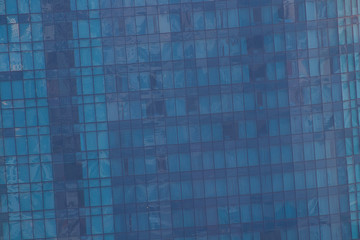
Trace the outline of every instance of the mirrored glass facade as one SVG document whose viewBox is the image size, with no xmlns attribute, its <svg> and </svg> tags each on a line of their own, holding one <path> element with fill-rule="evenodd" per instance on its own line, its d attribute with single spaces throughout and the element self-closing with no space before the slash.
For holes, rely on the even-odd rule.
<svg viewBox="0 0 360 240">
<path fill-rule="evenodd" d="M 359 128 L 360 69 L 359 42 L 360 0 L 0 0 L 0 239 L 103 240 L 146 240 L 150 239 L 205 240 L 341 240 L 359 239 L 360 181 Z"/>
</svg>

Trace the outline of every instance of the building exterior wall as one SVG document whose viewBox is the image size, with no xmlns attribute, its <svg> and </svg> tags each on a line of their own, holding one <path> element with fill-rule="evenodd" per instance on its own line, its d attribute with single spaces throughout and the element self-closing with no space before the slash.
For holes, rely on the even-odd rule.
<svg viewBox="0 0 360 240">
<path fill-rule="evenodd" d="M 359 85 L 359 24 L 360 2 L 353 0 L 226 0 L 11 0 L 0 0 L 0 224 L 0 239 L 203 239 L 282 240 L 359 239 L 358 201 L 359 165 L 358 107 Z"/>
</svg>

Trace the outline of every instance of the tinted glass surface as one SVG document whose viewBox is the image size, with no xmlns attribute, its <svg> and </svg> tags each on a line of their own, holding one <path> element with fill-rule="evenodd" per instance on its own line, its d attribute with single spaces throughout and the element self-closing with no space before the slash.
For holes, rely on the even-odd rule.
<svg viewBox="0 0 360 240">
<path fill-rule="evenodd" d="M 359 239 L 359 204 L 357 200 L 360 196 L 359 115 L 358 99 L 360 95 L 359 28 L 360 0 L 100 0 L 0 0 L 0 239 L 145 239 L 298 240 L 320 240 Z"/>
</svg>

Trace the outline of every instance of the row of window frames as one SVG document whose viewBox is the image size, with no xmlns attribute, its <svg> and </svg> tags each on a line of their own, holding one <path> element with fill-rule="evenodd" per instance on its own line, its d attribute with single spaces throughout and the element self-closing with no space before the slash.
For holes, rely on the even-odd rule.
<svg viewBox="0 0 360 240">
<path fill-rule="evenodd" d="M 261 22 L 261 14 L 259 10 L 259 8 L 254 8 L 253 11 L 253 15 L 252 13 L 253 17 L 251 18 L 253 18 L 255 22 Z M 282 11 L 283 13 L 282 8 L 279 8 L 279 15 L 282 15 L 283 17 L 284 13 L 283 15 Z M 27 15 L 19 15 L 21 16 L 25 16 L 22 18 L 20 19 L 24 19 L 28 18 Z M 292 12 L 290 11 L 285 11 L 285 15 L 286 15 L 286 13 Z M 245 10 L 247 9 L 242 9 Z"/>
<path fill-rule="evenodd" d="M 335 126 L 337 128 L 343 124 L 343 120 L 338 118 L 343 116 L 341 113 L 336 115 L 336 119 L 329 111 L 327 118 L 323 119 L 322 115 L 317 114 L 315 119 L 313 120 L 311 115 L 294 117 L 290 119 L 283 118 L 281 119 L 256 120 L 240 121 L 239 123 L 233 122 L 227 122 L 211 123 L 222 129 L 224 139 L 238 139 L 240 136 L 239 134 L 241 129 L 241 138 L 246 136 L 250 137 L 259 136 L 276 136 L 279 130 L 282 136 L 289 134 L 291 125 L 296 126 L 296 132 L 311 132 L 312 129 L 319 131 L 323 129 L 328 130 L 333 130 Z M 0 132 L 0 136 L 5 138 L 12 137 L 19 137 L 24 134 L 37 135 L 45 135 L 49 134 L 49 128 L 44 128 L 44 127 L 27 130 L 23 128 L 4 127 Z M 165 134 L 165 129 L 172 127 L 172 128 L 176 127 L 180 129 L 188 129 L 192 127 L 192 125 L 179 125 L 175 124 L 174 126 L 166 126 L 158 127 L 157 130 L 163 130 L 163 134 Z M 85 132 L 96 131 L 96 126 L 88 125 L 89 129 Z M 55 133 L 58 130 L 55 125 L 51 132 Z M 279 120 L 283 126 L 280 127 L 277 123 Z M 204 125 L 195 124 L 198 128 Z M 132 128 L 127 127 L 126 130 L 130 130 Z M 206 126 L 211 126 L 209 122 Z M 137 131 L 142 129 L 133 129 Z M 300 126 L 296 125 L 300 123 Z"/>
<path fill-rule="evenodd" d="M 297 39 L 299 47 L 304 49 L 309 48 L 318 48 L 317 38 L 319 38 L 321 45 L 328 46 L 327 30 L 323 30 L 324 32 L 309 31 L 308 35 L 312 37 L 312 41 L 307 42 L 306 31 L 302 31 L 301 34 L 296 37 L 295 32 L 286 33 L 284 36 L 274 34 L 275 44 L 271 36 L 259 35 L 253 36 L 255 37 L 240 38 L 243 46 L 241 51 L 243 55 L 244 54 L 252 53 L 259 50 L 269 52 L 274 48 L 274 43 L 277 51 L 284 51 L 283 47 L 286 45 L 288 50 L 296 50 L 296 39 Z M 56 33 L 60 31 L 64 31 L 60 25 L 56 29 L 60 29 L 55 31 L 53 25 L 50 30 L 45 27 L 44 34 L 45 40 L 62 39 L 67 34 Z M 239 39 L 234 38 L 229 42 L 233 45 L 238 44 L 240 48 Z M 63 37 L 50 37 L 53 35 L 60 35 Z M 333 43 L 333 46 L 338 45 Z M 5 32 L 6 29 L 1 30 Z M 333 37 L 329 40 L 334 39 Z M 215 38 L 211 40 L 216 40 Z M 240 50 L 238 50 L 239 52 L 240 55 Z M 309 45 L 307 48 L 308 43 Z M 219 48 L 220 51 L 220 45 Z"/>
<path fill-rule="evenodd" d="M 289 61 L 286 68 L 290 77 L 298 75 L 301 77 L 328 75 L 332 73 L 337 73 L 355 70 L 353 64 L 354 62 L 352 53 L 348 56 L 344 55 L 334 57 L 330 59 L 322 58 L 301 59 L 297 61 Z M 231 70 L 240 72 L 239 79 L 254 81 L 264 81 L 270 79 L 274 79 L 276 74 L 280 74 L 280 76 L 276 76 L 281 79 L 285 77 L 284 68 L 280 62 L 275 65 L 281 69 L 274 70 L 275 64 L 254 64 L 249 66 L 240 66 L 241 70 L 233 68 Z M 68 51 L 66 52 L 58 52 L 60 53 L 48 52 L 46 55 L 46 65 L 51 69 L 73 67 L 75 66 L 74 61 L 67 61 L 75 57 Z M 153 74 L 150 74 L 151 86 L 159 85 L 157 77 Z M 227 73 L 231 75 L 230 70 L 225 67 L 223 70 L 229 70 L 221 73 L 225 74 Z M 344 60 L 353 60 L 348 64 L 344 64 Z M 207 78 L 207 71 L 203 72 L 203 78 Z M 3 55 L 1 58 L 8 59 L 8 55 Z M 198 73 L 198 77 L 202 76 L 200 71 Z M 128 87 L 135 87 L 130 84 Z M 10 67 L 8 63 L 6 67 Z M 230 82 L 230 76 L 228 76 L 229 80 Z M 221 75 L 215 78 L 221 77 Z M 212 69 L 216 68 L 209 68 Z"/>
<path fill-rule="evenodd" d="M 184 98 L 180 97 L 176 98 L 168 98 L 165 100 L 160 98 L 156 99 L 145 99 L 141 101 L 141 108 L 146 109 L 146 115 L 150 116 L 155 115 L 166 116 L 165 105 L 176 100 L 174 104 L 181 104 L 185 100 L 186 105 L 185 107 L 187 114 L 194 114 L 199 112 L 203 114 L 209 112 L 217 113 L 218 112 L 226 112 L 230 110 L 235 111 L 248 111 L 258 109 L 266 109 L 283 108 L 290 104 L 290 107 L 302 105 L 304 107 L 317 104 L 334 103 L 341 101 L 346 97 L 349 104 L 349 98 L 353 99 L 356 93 L 352 91 L 348 94 L 347 88 L 343 88 L 343 94 L 347 94 L 341 98 L 341 90 L 337 90 L 338 83 L 331 88 L 331 86 L 323 86 L 323 88 L 316 86 L 311 87 L 295 88 L 290 89 L 289 99 L 283 99 L 287 94 L 282 91 L 278 92 L 276 91 L 248 93 L 242 94 L 232 94 L 212 95 L 195 97 L 191 96 Z M 49 106 L 49 102 L 44 99 L 40 99 L 36 102 L 32 99 L 25 99 L 25 106 L 21 96 L 15 97 L 13 102 L 3 101 L 4 104 L 10 107 L 3 106 L 3 111 L 24 111 L 23 108 L 32 108 L 36 107 L 40 108 Z M 138 104 L 138 101 L 126 101 L 120 104 L 116 101 L 106 102 L 108 108 L 113 108 L 114 104 L 119 107 L 119 111 L 129 105 L 136 106 L 133 104 Z M 85 106 L 103 104 L 105 101 L 98 101 L 94 102 L 93 96 L 86 96 Z M 59 98 L 51 96 L 50 100 L 67 100 L 66 95 L 70 96 L 70 92 L 61 92 Z M 205 110 L 211 107 L 206 107 L 209 102 L 217 104 L 219 109 L 215 110 L 214 105 L 210 108 L 214 110 Z M 72 104 L 72 107 L 80 107 L 80 101 L 76 104 Z M 283 102 L 280 106 L 280 100 L 285 100 L 286 104 Z M 2 96 L 9 99 L 9 96 Z M 56 88 L 56 92 L 60 89 Z M 244 100 L 243 96 L 247 97 Z M 182 105 L 177 106 L 182 108 Z"/>
<path fill-rule="evenodd" d="M 271 198 L 266 200 L 261 200 L 260 190 L 254 192 L 252 187 L 248 186 L 244 193 L 240 186 L 226 187 L 217 194 L 215 188 L 215 182 L 217 187 L 223 188 L 218 181 L 194 181 L 189 193 L 185 196 L 181 196 L 182 188 L 190 187 L 188 182 L 172 182 L 165 185 L 160 183 L 157 189 L 156 184 L 140 185 L 130 185 L 118 188 L 101 187 L 103 188 L 96 187 L 77 189 L 70 191 L 48 191 L 30 192 L 26 191 L 22 193 L 8 192 L 8 194 L 15 198 L 21 196 L 28 198 L 32 195 L 42 198 L 44 193 L 48 196 L 55 195 L 55 205 L 57 210 L 72 208 L 85 207 L 84 200 L 89 203 L 89 198 L 94 200 L 97 199 L 96 203 L 88 206 L 101 206 L 101 201 L 99 196 L 92 195 L 92 193 L 99 192 L 103 192 L 110 196 L 114 195 L 114 202 L 111 200 L 105 200 L 103 205 L 124 204 L 128 207 L 135 207 L 135 205 L 143 208 L 145 203 L 150 204 L 151 208 L 146 207 L 145 211 L 154 210 L 164 201 L 179 201 L 173 203 L 178 208 L 182 205 L 186 206 L 190 203 L 190 207 L 194 203 L 187 201 L 192 198 L 196 201 L 203 200 L 205 197 L 211 205 L 220 205 L 225 206 L 229 204 L 225 197 L 231 198 L 234 203 L 234 196 L 241 196 L 246 198 L 246 196 L 258 197 L 258 199 L 249 199 L 240 201 L 241 204 L 257 203 L 263 201 L 268 204 L 275 203 L 280 203 L 284 202 L 285 198 L 275 195 L 287 193 L 280 189 L 273 192 L 275 198 Z M 321 195 L 313 195 L 313 194 L 296 199 L 303 201 L 315 198 L 329 198 L 337 201 L 339 193 L 330 194 L 326 192 Z M 294 187 L 286 192 L 295 196 Z M 210 184 L 212 187 L 205 188 L 206 184 Z M 272 189 L 261 193 L 266 194 Z M 308 191 L 318 191 L 317 188 Z M 22 209 L 23 212 L 31 209 Z M 342 197 L 347 197 L 346 193 Z M 32 209 L 36 211 L 41 209 Z M 240 204 L 235 201 L 236 205 Z M 213 186 L 214 190 L 210 190 Z M 87 196 L 83 194 L 91 194 Z M 216 199 L 219 202 L 216 204 Z M 224 179 L 217 179 L 222 181 Z M 123 191 L 122 193 L 118 191 Z"/>
<path fill-rule="evenodd" d="M 303 128 L 309 129 L 313 126 L 322 130 L 322 126 L 329 130 L 343 125 L 343 115 L 341 112 L 337 111 L 335 115 L 330 110 L 330 112 L 301 115 L 294 115 L 291 119 L 287 118 L 273 118 L 253 120 L 248 120 L 246 124 L 254 124 L 257 126 L 258 132 L 267 135 L 268 131 L 267 129 L 276 127 L 275 123 L 280 119 L 281 122 L 287 124 L 289 129 L 292 121 L 298 123 L 302 121 Z M 0 132 L 3 137 L 13 137 L 20 134 L 26 130 L 20 127 L 25 127 L 26 122 L 29 126 L 33 127 L 40 124 L 40 135 L 48 134 L 49 130 L 50 129 L 42 127 L 49 123 L 47 108 L 35 109 L 36 108 L 31 108 L 26 111 L 20 109 L 14 111 L 14 115 L 12 110 L 3 110 L 1 115 L 5 118 L 2 124 L 4 128 Z M 79 120 L 79 114 L 76 106 L 69 109 L 63 108 L 50 109 L 50 122 L 55 123 L 71 123 L 76 124 Z M 146 114 L 151 117 L 162 117 L 166 116 L 166 111 L 163 100 L 154 106 L 151 104 L 146 107 Z M 212 124 L 222 124 L 223 126 L 225 136 L 230 136 L 232 131 L 238 129 L 239 125 L 228 121 L 224 123 L 222 119 L 219 121 L 212 121 Z M 87 122 L 88 130 L 93 131 L 97 130 Z M 192 104 L 188 113 L 196 113 Z M 353 120 L 356 120 L 357 115 L 353 113 Z M 38 129 L 33 129 L 30 131 L 35 131 L 38 135 Z M 246 123 L 241 120 L 241 127 Z M 89 115 L 92 111 L 84 113 Z M 313 124 L 316 119 L 316 126 Z M 94 118 L 92 122 L 97 122 Z M 298 131 L 302 128 L 297 127 Z M 349 111 L 346 116 L 350 115 Z M 92 107 L 91 110 L 96 111 Z"/>
<path fill-rule="evenodd" d="M 292 4 L 289 9 L 287 6 L 285 10 L 282 6 L 278 8 L 274 7 L 273 10 L 275 13 L 272 20 L 270 7 L 262 8 L 254 8 L 249 11 L 245 8 L 224 10 L 200 12 L 195 11 L 193 14 L 190 10 L 182 13 L 183 14 L 173 13 L 169 15 L 165 14 L 155 15 L 148 15 L 147 23 L 156 23 L 156 20 L 150 18 L 162 17 L 161 21 L 165 21 L 173 31 L 196 29 L 194 30 L 213 29 L 217 27 L 241 27 L 260 24 L 273 24 L 280 23 L 284 20 L 290 22 L 297 22 L 296 18 L 304 18 L 304 16 L 295 16 L 295 9 Z M 135 18 L 136 20 L 136 27 L 138 28 L 137 33 L 142 33 L 139 30 L 147 28 L 155 30 L 158 26 L 150 25 L 146 26 L 146 17 L 138 16 L 133 18 L 129 17 L 127 23 L 120 21 L 120 25 L 124 28 L 127 26 L 128 33 L 135 33 Z M 315 20 L 313 15 L 311 18 L 310 20 Z M 300 21 L 304 21 L 306 19 L 297 19 Z M 325 15 L 322 19 L 326 19 Z M 238 11 L 240 16 L 238 18 Z"/>
</svg>

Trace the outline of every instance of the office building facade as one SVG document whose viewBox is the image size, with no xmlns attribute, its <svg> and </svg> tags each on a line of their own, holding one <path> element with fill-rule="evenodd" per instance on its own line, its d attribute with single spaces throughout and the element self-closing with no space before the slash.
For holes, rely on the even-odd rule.
<svg viewBox="0 0 360 240">
<path fill-rule="evenodd" d="M 98 0 L 0 0 L 0 239 L 161 239 L 282 240 L 359 239 L 358 195 L 360 198 L 359 111 L 356 96 L 360 96 L 359 29 L 360 2 L 355 0 Z"/>
</svg>

